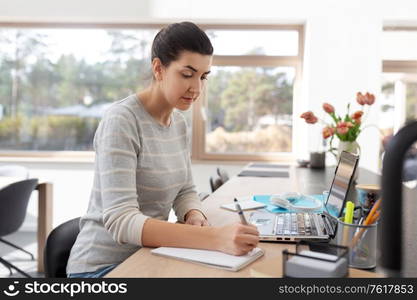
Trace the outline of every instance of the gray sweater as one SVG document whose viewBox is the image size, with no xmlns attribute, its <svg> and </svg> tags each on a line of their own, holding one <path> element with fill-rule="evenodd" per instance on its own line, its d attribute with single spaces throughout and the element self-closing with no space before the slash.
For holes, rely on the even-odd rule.
<svg viewBox="0 0 417 300">
<path fill-rule="evenodd" d="M 174 110 L 171 116 L 171 124 L 167 127 L 162 126 L 148 113 L 135 94 L 111 105 L 101 121 L 94 138 L 94 148 L 96 153 L 94 182 L 87 212 L 80 220 L 80 232 L 71 251 L 66 273 L 92 272 L 109 265 L 122 262 L 141 247 L 143 225 L 147 218 L 167 220 L 172 207 L 179 221 L 183 221 L 186 213 L 192 209 L 202 210 L 201 203 L 196 193 L 191 174 L 188 128 L 184 117 L 181 113 Z"/>
</svg>

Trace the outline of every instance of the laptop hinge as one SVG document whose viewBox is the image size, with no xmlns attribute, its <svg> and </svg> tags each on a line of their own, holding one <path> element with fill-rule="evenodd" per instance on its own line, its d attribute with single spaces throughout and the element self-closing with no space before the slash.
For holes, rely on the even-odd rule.
<svg viewBox="0 0 417 300">
<path fill-rule="evenodd" d="M 330 238 L 332 239 L 335 237 L 336 231 L 337 220 L 336 220 L 325 212 L 322 215 L 324 226 L 325 224 L 326 230 Z"/>
</svg>

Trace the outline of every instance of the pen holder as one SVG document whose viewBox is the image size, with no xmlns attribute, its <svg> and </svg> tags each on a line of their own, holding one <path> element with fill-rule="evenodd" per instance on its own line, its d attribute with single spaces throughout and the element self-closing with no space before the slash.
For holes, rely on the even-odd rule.
<svg viewBox="0 0 417 300">
<path fill-rule="evenodd" d="M 377 231 L 377 222 L 369 225 L 349 224 L 342 221 L 338 220 L 336 240 L 338 245 L 349 247 L 349 266 L 352 267 L 362 269 L 370 269 L 375 268 L 376 264 Z"/>
<path fill-rule="evenodd" d="M 318 243 L 305 241 L 301 241 L 296 244 L 296 253 L 291 252 L 286 249 L 282 251 L 282 255 L 283 277 L 302 277 L 306 278 L 327 277 L 348 277 L 349 273 L 348 264 L 348 248 L 343 246 L 329 244 L 323 245 L 322 243 Z"/>
</svg>

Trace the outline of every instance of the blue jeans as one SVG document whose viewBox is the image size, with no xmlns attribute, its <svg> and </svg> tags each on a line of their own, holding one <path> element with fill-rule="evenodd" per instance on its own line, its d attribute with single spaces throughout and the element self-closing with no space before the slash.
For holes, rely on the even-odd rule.
<svg viewBox="0 0 417 300">
<path fill-rule="evenodd" d="M 114 264 L 103 268 L 101 268 L 93 272 L 76 273 L 72 273 L 67 275 L 68 278 L 100 278 L 102 277 L 114 269 L 119 264 Z"/>
</svg>

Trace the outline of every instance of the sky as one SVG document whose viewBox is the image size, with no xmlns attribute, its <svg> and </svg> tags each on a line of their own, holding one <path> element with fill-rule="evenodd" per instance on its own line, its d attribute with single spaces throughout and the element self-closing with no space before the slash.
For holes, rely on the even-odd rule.
<svg viewBox="0 0 417 300">
<path fill-rule="evenodd" d="M 51 29 L 47 30 L 41 30 L 48 35 L 50 43 L 49 51 L 52 56 L 51 60 L 55 60 L 62 54 L 69 54 L 73 53 L 77 58 L 83 57 L 89 62 L 93 63 L 105 59 L 104 53 L 111 46 L 111 40 L 105 30 L 87 29 Z"/>
</svg>

